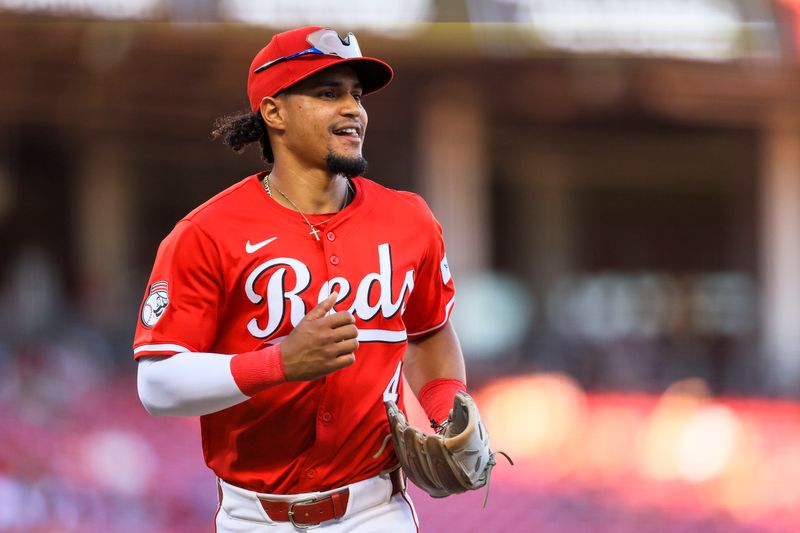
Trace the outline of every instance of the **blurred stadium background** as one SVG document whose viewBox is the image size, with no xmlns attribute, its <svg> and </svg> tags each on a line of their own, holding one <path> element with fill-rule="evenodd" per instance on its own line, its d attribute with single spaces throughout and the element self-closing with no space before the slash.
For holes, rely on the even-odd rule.
<svg viewBox="0 0 800 533">
<path fill-rule="evenodd" d="M 151 419 L 138 403 L 130 345 L 138 307 L 158 243 L 183 213 L 262 165 L 255 152 L 237 157 L 208 137 L 214 117 L 246 108 L 245 69 L 253 54 L 277 30 L 313 23 L 356 32 L 366 53 L 387 59 L 397 69 L 393 86 L 365 101 L 371 118 L 366 152 L 373 180 L 424 194 L 443 224 L 460 296 L 454 317 L 468 358 L 470 384 L 484 412 L 496 448 L 505 449 L 518 463 L 496 467 L 486 510 L 478 493 L 438 502 L 414 491 L 424 531 L 525 532 L 788 532 L 800 530 L 800 135 L 800 0 L 54 0 L 0 0 L 0 496 L 0 532 L 209 532 L 217 500 L 212 476 L 203 464 L 196 419 Z M 419 406 L 409 406 L 421 426 Z"/>
</svg>

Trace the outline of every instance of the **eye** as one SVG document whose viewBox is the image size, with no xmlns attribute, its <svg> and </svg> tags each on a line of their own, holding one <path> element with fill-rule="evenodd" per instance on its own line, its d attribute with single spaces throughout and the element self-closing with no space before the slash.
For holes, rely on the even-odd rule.
<svg viewBox="0 0 800 533">
<path fill-rule="evenodd" d="M 321 96 L 325 98 L 329 98 L 333 99 L 336 98 L 336 92 L 331 89 L 325 89 L 321 94 Z"/>
<path fill-rule="evenodd" d="M 355 100 L 360 103 L 362 102 L 362 94 L 360 93 L 355 93 L 352 95 Z"/>
</svg>

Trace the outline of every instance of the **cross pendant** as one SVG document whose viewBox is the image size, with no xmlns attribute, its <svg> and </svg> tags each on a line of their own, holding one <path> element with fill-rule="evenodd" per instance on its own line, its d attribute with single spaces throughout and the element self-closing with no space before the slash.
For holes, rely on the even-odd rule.
<svg viewBox="0 0 800 533">
<path fill-rule="evenodd" d="M 312 228 L 309 234 L 312 234 L 317 241 L 319 241 L 320 240 L 318 234 L 321 231 L 312 226 Z"/>
</svg>

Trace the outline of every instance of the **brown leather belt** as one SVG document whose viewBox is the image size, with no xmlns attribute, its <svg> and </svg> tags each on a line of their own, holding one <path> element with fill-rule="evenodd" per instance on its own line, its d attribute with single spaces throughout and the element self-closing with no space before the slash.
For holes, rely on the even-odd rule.
<svg viewBox="0 0 800 533">
<path fill-rule="evenodd" d="M 350 496 L 349 487 L 320 498 L 311 498 L 292 501 L 278 501 L 258 496 L 260 503 L 271 520 L 282 522 L 291 522 L 293 526 L 302 529 L 316 526 L 326 521 L 341 518 L 345 513 Z M 392 485 L 392 495 L 402 491 L 405 485 L 401 470 L 397 469 L 390 474 Z"/>
</svg>

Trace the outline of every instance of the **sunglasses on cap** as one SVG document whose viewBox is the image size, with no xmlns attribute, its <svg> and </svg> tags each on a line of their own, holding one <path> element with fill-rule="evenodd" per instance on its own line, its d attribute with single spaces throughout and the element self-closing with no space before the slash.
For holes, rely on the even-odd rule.
<svg viewBox="0 0 800 533">
<path fill-rule="evenodd" d="M 324 28 L 313 32 L 307 36 L 307 40 L 311 47 L 296 53 L 275 59 L 267 62 L 255 69 L 253 73 L 258 73 L 263 71 L 276 64 L 303 56 L 308 55 L 331 55 L 346 59 L 363 57 L 356 38 L 350 31 L 345 38 L 341 38 L 334 29 Z"/>
</svg>

